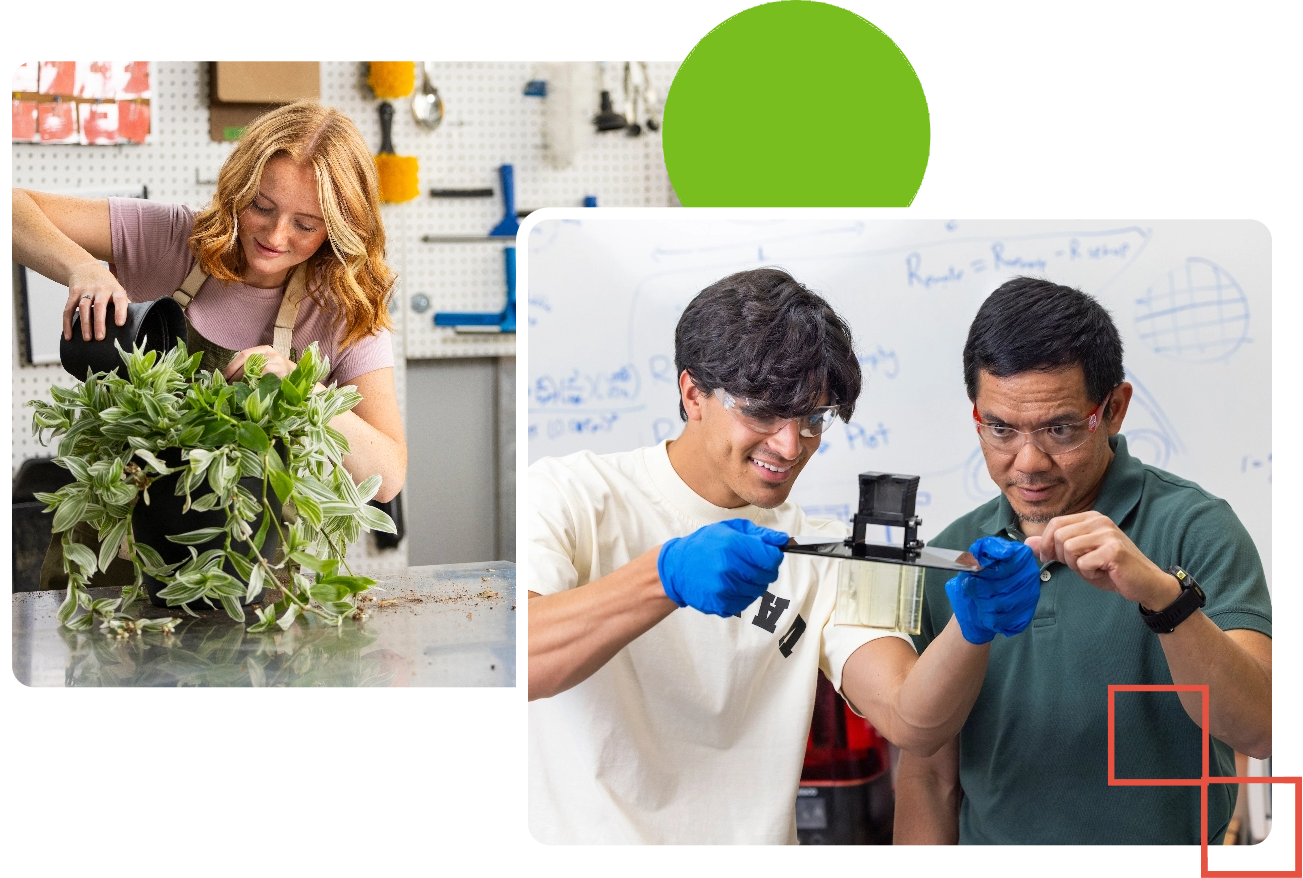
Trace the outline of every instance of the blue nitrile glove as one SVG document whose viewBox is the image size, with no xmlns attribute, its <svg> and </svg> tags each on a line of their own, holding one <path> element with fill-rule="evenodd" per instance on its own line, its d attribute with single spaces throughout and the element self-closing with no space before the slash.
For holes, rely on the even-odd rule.
<svg viewBox="0 0 1303 878">
<path fill-rule="evenodd" d="M 968 550 L 983 568 L 975 573 L 961 573 L 946 583 L 946 592 L 964 638 L 974 644 L 989 643 L 998 632 L 1010 637 L 1024 630 L 1031 623 L 1040 595 L 1039 567 L 1030 548 L 1023 543 L 988 535 L 974 542 Z"/>
<path fill-rule="evenodd" d="M 756 600 L 777 577 L 783 554 L 778 547 L 788 542 L 789 537 L 784 533 L 755 525 L 748 520 L 736 519 L 705 526 L 686 536 L 669 540 L 663 545 L 658 558 L 658 571 L 665 593 L 680 607 L 690 606 L 701 612 L 726 617 L 736 615 Z"/>
</svg>

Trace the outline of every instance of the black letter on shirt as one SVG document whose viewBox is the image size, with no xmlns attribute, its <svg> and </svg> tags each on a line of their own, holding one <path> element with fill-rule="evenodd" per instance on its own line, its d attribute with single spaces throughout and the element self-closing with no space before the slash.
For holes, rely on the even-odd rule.
<svg viewBox="0 0 1303 878">
<path fill-rule="evenodd" d="M 773 595 L 766 590 L 760 600 L 757 615 L 752 619 L 753 624 L 771 633 L 776 631 L 777 622 L 781 615 L 790 604 L 790 600 Z"/>
<path fill-rule="evenodd" d="M 795 645 L 803 634 L 806 628 L 806 621 L 798 614 L 792 625 L 779 641 L 779 649 L 784 658 L 789 657 Z"/>
</svg>

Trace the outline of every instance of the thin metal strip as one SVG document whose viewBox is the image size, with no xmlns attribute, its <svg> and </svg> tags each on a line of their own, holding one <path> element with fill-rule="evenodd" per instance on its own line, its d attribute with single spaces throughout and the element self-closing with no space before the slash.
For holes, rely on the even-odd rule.
<svg viewBox="0 0 1303 878">
<path fill-rule="evenodd" d="M 782 547 L 782 551 L 792 554 L 801 554 L 820 557 L 941 569 L 974 572 L 981 569 L 970 552 L 929 547 L 924 547 L 916 558 L 911 560 L 889 557 L 864 557 L 854 555 L 850 547 L 843 542 L 806 542 L 807 537 L 798 542 L 795 538 Z M 901 551 L 899 546 L 883 543 L 865 543 L 870 550 L 875 549 Z"/>
</svg>

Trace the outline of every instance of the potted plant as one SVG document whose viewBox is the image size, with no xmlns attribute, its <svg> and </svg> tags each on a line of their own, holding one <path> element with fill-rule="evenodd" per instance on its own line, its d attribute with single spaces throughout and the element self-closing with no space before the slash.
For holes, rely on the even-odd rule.
<svg viewBox="0 0 1303 878">
<path fill-rule="evenodd" d="M 375 582 L 353 574 L 344 561 L 345 547 L 365 530 L 394 531 L 392 519 L 367 503 L 381 486 L 377 475 L 356 486 L 341 464 L 348 440 L 328 423 L 362 399 L 353 387 L 317 387 L 330 368 L 313 344 L 288 377 L 264 374 L 265 359 L 251 355 L 239 380 L 228 383 L 219 372 L 198 371 L 201 356 L 180 345 L 164 353 L 139 348 L 120 353 L 127 372 L 92 373 L 71 389 L 51 387 L 51 401 L 34 400 L 33 430 L 44 444 L 46 431 L 59 440 L 56 459 L 76 480 L 55 492 L 35 495 L 53 513 L 52 530 L 62 545 L 68 593 L 57 615 L 62 625 L 75 630 L 89 629 L 98 618 L 102 628 L 122 636 L 146 630 L 171 630 L 177 619 L 137 619 L 127 611 L 148 586 L 154 599 L 193 614 L 195 606 L 222 606 L 235 621 L 244 621 L 243 605 L 257 601 L 265 589 L 279 588 L 280 598 L 257 609 L 251 632 L 290 627 L 299 616 L 314 615 L 336 624 L 357 611 L 354 597 Z M 134 576 L 118 598 L 91 599 L 87 584 L 120 557 L 130 563 Z M 191 527 L 195 515 L 204 516 L 203 526 Z M 150 515 L 153 504 L 169 508 Z"/>
</svg>

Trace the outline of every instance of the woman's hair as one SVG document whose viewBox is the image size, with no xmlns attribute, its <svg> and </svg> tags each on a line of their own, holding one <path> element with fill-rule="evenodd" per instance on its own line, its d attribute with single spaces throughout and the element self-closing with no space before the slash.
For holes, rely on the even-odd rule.
<svg viewBox="0 0 1303 878">
<path fill-rule="evenodd" d="M 337 311 L 344 325 L 341 347 L 346 347 L 379 330 L 393 327 L 386 307 L 395 276 L 384 260 L 385 236 L 379 209 L 377 173 L 368 147 L 354 123 L 343 113 L 313 101 L 301 101 L 271 111 L 254 120 L 218 173 L 216 193 L 210 205 L 197 215 L 189 244 L 205 273 L 226 282 L 239 281 L 248 265 L 237 236 L 238 215 L 253 201 L 268 161 L 280 154 L 313 166 L 328 239 L 307 261 L 307 289 L 320 306 Z"/>
</svg>

